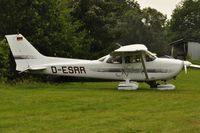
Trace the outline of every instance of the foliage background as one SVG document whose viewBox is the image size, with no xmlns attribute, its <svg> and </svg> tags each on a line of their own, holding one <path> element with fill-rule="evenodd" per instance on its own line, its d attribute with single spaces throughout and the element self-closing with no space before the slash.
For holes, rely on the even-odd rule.
<svg viewBox="0 0 200 133">
<path fill-rule="evenodd" d="M 158 53 L 158 55 L 164 55 L 168 53 L 167 44 L 172 41 L 182 38 L 199 41 L 200 31 L 200 1 L 188 0 L 183 0 L 173 12 L 171 20 L 167 20 L 166 15 L 164 15 L 155 9 L 149 8 L 141 9 L 140 5 L 134 0 L 56 0 L 0 0 L 0 75 L 1 79 L 13 79 L 17 75 L 13 68 L 15 67 L 6 41 L 4 35 L 11 34 L 22 33 L 42 54 L 50 56 L 68 57 L 90 59 L 96 59 L 107 54 L 116 48 L 115 43 L 119 43 L 123 45 L 138 43 L 143 43 L 152 51 Z"/>
</svg>

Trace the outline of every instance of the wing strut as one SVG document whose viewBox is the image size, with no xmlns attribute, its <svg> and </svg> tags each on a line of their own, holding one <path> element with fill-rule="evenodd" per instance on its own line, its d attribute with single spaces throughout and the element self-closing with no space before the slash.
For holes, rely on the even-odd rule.
<svg viewBox="0 0 200 133">
<path fill-rule="evenodd" d="M 145 60 L 145 56 L 143 52 L 141 52 L 141 58 L 144 71 L 146 79 L 146 80 L 150 80 L 149 79 L 146 67 Z"/>
</svg>

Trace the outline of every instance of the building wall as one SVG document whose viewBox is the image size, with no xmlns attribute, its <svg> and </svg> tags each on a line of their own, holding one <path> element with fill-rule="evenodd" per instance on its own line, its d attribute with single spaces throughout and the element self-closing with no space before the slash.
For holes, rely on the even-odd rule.
<svg viewBox="0 0 200 133">
<path fill-rule="evenodd" d="M 171 56 L 172 56 L 176 59 L 186 60 L 187 52 L 187 47 L 186 49 L 187 43 L 183 43 L 185 42 L 174 45 L 171 46 Z"/>
<path fill-rule="evenodd" d="M 200 43 L 194 42 L 188 42 L 188 56 L 193 60 L 199 60 L 200 58 Z"/>
</svg>

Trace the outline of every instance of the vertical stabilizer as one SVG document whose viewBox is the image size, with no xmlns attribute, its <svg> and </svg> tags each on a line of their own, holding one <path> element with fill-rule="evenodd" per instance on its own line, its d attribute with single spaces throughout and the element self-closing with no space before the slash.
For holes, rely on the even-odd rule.
<svg viewBox="0 0 200 133">
<path fill-rule="evenodd" d="M 24 35 L 18 34 L 14 34 L 16 35 L 6 35 L 6 38 L 10 47 L 12 53 L 16 63 L 16 70 L 20 71 L 24 71 L 28 69 L 30 65 L 39 65 L 41 63 L 41 59 L 42 59 L 46 56 L 44 56 L 37 51 L 23 36 Z"/>
</svg>

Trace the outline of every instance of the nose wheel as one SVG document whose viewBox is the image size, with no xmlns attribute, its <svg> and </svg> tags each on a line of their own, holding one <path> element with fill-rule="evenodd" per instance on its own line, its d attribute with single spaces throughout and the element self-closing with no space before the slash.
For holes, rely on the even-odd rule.
<svg viewBox="0 0 200 133">
<path fill-rule="evenodd" d="M 159 90 L 174 90 L 176 87 L 172 84 L 164 84 L 162 85 L 158 85 L 156 89 Z"/>
</svg>

